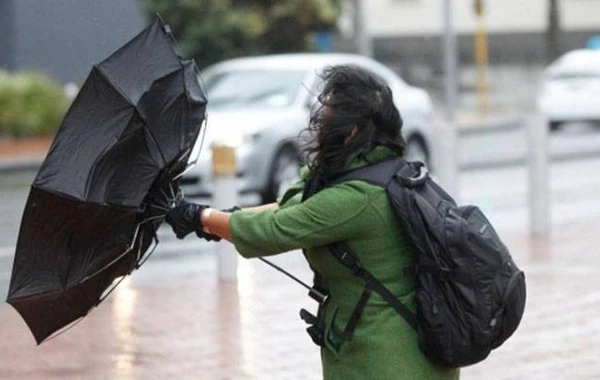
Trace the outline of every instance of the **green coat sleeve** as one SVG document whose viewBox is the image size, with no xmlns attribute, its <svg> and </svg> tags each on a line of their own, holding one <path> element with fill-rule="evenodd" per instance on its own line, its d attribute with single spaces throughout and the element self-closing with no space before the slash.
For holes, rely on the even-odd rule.
<svg viewBox="0 0 600 380">
<path fill-rule="evenodd" d="M 272 255 L 295 249 L 308 248 L 321 246 L 338 241 L 347 240 L 360 234 L 364 226 L 359 223 L 361 214 L 369 207 L 369 198 L 366 192 L 351 182 L 347 182 L 321 191 L 304 202 L 287 207 L 259 212 L 238 211 L 232 214 L 230 221 L 232 240 L 236 248 L 241 255 L 248 258 Z"/>
</svg>

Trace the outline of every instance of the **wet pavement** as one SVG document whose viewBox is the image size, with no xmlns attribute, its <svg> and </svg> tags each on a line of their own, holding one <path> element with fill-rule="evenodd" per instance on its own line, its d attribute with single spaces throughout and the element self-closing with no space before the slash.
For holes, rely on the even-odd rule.
<svg viewBox="0 0 600 380">
<path fill-rule="evenodd" d="M 214 261 L 208 252 L 202 250 L 196 255 L 186 255 L 177 260 L 150 260 L 124 284 L 120 285 L 108 299 L 72 329 L 38 347 L 15 311 L 8 307 L 0 308 L 1 331 L 0 338 L 0 379 L 164 379 L 318 379 L 319 369 L 318 353 L 304 332 L 298 314 L 299 308 L 313 303 L 297 285 L 291 284 L 262 263 L 245 261 L 241 263 L 238 283 L 218 282 L 214 275 Z M 293 268 L 301 274 L 309 275 L 307 270 L 296 251 L 278 260 L 282 264 Z M 146 276 L 145 272 L 155 272 L 159 266 L 161 276 Z M 188 273 L 181 273 L 183 263 Z"/>
<path fill-rule="evenodd" d="M 238 283 L 218 282 L 215 273 L 215 261 L 208 245 L 199 245 L 199 251 L 168 259 L 153 258 L 80 323 L 64 334 L 38 347 L 17 313 L 11 307 L 0 307 L 0 379 L 261 379 L 320 379 L 319 352 L 305 333 L 297 311 L 302 307 L 314 308 L 314 302 L 309 299 L 302 288 L 262 263 L 254 260 L 241 260 Z M 551 240 L 532 240 L 517 229 L 501 231 L 517 262 L 526 272 L 528 284 L 528 299 L 525 317 L 515 335 L 482 363 L 462 370 L 462 379 L 600 379 L 600 290 L 598 246 L 600 233 L 600 217 L 557 225 Z M 312 278 L 299 251 L 278 256 L 275 260 L 307 281 Z"/>
<path fill-rule="evenodd" d="M 201 379 L 215 380 L 270 379 L 320 379 L 319 352 L 307 335 L 298 314 L 299 308 L 316 309 L 316 305 L 301 287 L 259 261 L 240 260 L 238 283 L 218 282 L 211 245 L 187 239 L 183 242 L 168 240 L 169 233 L 164 233 L 164 239 L 153 257 L 114 291 L 107 300 L 66 333 L 38 346 L 17 312 L 5 303 L 0 305 L 0 379 Z M 552 165 L 552 238 L 532 240 L 528 237 L 526 173 L 524 168 L 473 171 L 461 176 L 461 201 L 481 205 L 505 240 L 517 262 L 527 274 L 528 299 L 524 320 L 515 335 L 483 362 L 462 370 L 462 379 L 600 379 L 600 277 L 598 273 L 600 265 L 600 201 L 597 171 L 600 158 Z M 31 183 L 31 174 L 8 177 L 2 174 L 0 240 L 0 296 L 5 294 L 20 215 L 26 196 L 24 183 Z M 273 259 L 309 283 L 313 277 L 299 252 L 292 252 Z"/>
</svg>

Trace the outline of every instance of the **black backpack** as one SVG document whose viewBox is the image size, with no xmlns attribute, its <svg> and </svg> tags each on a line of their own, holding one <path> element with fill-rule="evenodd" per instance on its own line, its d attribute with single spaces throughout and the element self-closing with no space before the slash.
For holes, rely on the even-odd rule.
<svg viewBox="0 0 600 380">
<path fill-rule="evenodd" d="M 395 308 L 418 333 L 420 347 L 426 356 L 435 363 L 448 367 L 462 367 L 476 363 L 486 358 L 491 350 L 501 345 L 518 327 L 524 311 L 526 295 L 525 275 L 512 260 L 508 250 L 480 209 L 475 206 L 457 206 L 455 202 L 429 175 L 423 164 L 419 162 L 407 162 L 399 158 L 361 168 L 344 174 L 328 185 L 354 180 L 362 180 L 385 188 L 392 206 L 418 254 L 416 269 L 404 268 L 407 274 L 414 269 L 418 279 L 416 298 L 417 304 L 416 316 L 358 262 L 345 242 L 333 243 L 329 248 L 337 259 L 365 281 L 365 288 L 376 292 Z M 351 319 L 358 319 L 366 302 L 359 302 Z"/>
</svg>

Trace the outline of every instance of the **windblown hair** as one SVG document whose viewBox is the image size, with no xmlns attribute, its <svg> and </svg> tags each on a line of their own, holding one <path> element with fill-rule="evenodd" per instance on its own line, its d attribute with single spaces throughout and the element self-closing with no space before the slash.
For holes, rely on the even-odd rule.
<svg viewBox="0 0 600 380">
<path fill-rule="evenodd" d="M 328 178 L 344 169 L 349 159 L 368 152 L 375 145 L 385 145 L 395 150 L 398 155 L 403 156 L 406 144 L 401 134 L 402 118 L 393 101 L 393 96 L 390 88 L 364 69 L 353 65 L 340 65 L 326 68 L 320 75 L 325 85 L 318 98 L 318 102 L 311 113 L 309 125 L 307 130 L 311 138 L 305 151 L 311 159 L 309 166 L 312 172 L 324 178 Z M 350 140 L 349 137 L 356 126 L 357 132 Z"/>
</svg>

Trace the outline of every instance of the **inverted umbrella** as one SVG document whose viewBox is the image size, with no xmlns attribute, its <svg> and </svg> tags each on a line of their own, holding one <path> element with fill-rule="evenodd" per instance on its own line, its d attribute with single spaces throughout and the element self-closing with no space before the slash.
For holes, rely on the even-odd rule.
<svg viewBox="0 0 600 380">
<path fill-rule="evenodd" d="M 169 28 L 160 18 L 99 65 L 94 66 L 68 112 L 32 185 L 21 223 L 7 301 L 19 312 L 31 330 L 38 344 L 57 331 L 83 316 L 104 298 L 118 278 L 130 273 L 142 263 L 169 206 L 178 191 L 177 177 L 185 170 L 190 153 L 205 118 L 206 98 L 198 82 L 198 70 L 193 60 L 184 60 L 178 52 Z"/>
</svg>

